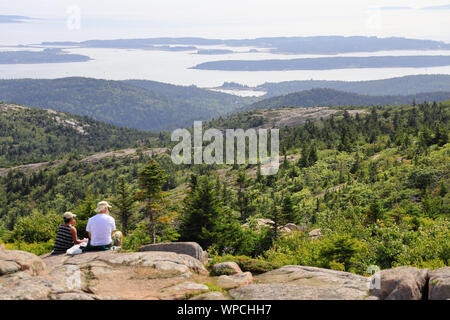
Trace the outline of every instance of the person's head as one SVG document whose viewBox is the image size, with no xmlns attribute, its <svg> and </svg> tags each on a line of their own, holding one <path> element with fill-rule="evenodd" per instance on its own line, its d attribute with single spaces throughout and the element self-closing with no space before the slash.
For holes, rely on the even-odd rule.
<svg viewBox="0 0 450 320">
<path fill-rule="evenodd" d="M 109 210 L 112 206 L 106 201 L 102 201 L 97 204 L 97 207 L 95 211 L 98 213 L 104 214 L 108 214 L 109 212 Z"/>
<path fill-rule="evenodd" d="M 63 216 L 64 219 L 64 223 L 67 225 L 74 225 L 76 224 L 76 220 L 74 218 L 77 216 L 71 212 L 65 212 Z"/>
</svg>

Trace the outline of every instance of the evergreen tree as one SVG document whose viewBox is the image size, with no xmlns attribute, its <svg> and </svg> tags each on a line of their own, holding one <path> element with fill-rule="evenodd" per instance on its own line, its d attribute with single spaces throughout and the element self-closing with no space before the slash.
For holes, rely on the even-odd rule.
<svg viewBox="0 0 450 320">
<path fill-rule="evenodd" d="M 216 233 L 219 221 L 223 218 L 224 214 L 223 209 L 222 202 L 215 192 L 214 184 L 206 177 L 201 177 L 197 182 L 196 188 L 189 191 L 183 202 L 184 210 L 184 214 L 182 224 L 180 230 L 181 239 L 185 241 L 194 241 L 199 243 L 205 249 L 216 242 L 220 235 Z"/>
<path fill-rule="evenodd" d="M 263 177 L 261 171 L 261 164 L 259 160 L 257 164 L 256 176 L 256 180 L 257 182 L 261 182 Z"/>
<path fill-rule="evenodd" d="M 122 230 L 125 235 L 128 233 L 133 215 L 133 209 L 135 201 L 135 197 L 131 191 L 130 187 L 127 184 L 124 177 L 120 177 L 117 186 L 117 195 L 112 201 L 113 204 L 118 210 L 117 214 L 122 227 Z"/>
<path fill-rule="evenodd" d="M 280 233 L 279 228 L 290 222 L 294 221 L 295 217 L 291 197 L 285 194 L 281 199 L 279 195 L 272 194 L 273 201 L 271 207 L 270 206 L 269 218 L 274 222 L 271 229 L 269 236 L 274 243 L 278 238 Z"/>
<path fill-rule="evenodd" d="M 156 243 L 156 230 L 159 217 L 163 216 L 162 210 L 163 196 L 162 187 L 166 179 L 166 176 L 164 170 L 160 169 L 159 165 L 155 160 L 151 159 L 147 165 L 138 173 L 139 187 L 140 189 L 137 195 L 138 199 L 142 200 L 144 204 L 145 215 L 149 218 L 149 225 L 152 243 Z"/>
<path fill-rule="evenodd" d="M 368 210 L 366 214 L 366 219 L 369 224 L 374 224 L 379 220 L 383 219 L 384 215 L 384 212 L 379 202 L 380 201 L 374 201 L 372 202 L 371 202 Z"/>
<path fill-rule="evenodd" d="M 247 218 L 251 216 L 253 212 L 250 199 L 247 190 L 248 178 L 246 174 L 245 170 L 240 170 L 238 173 L 237 182 L 239 186 L 239 188 L 237 196 L 237 202 L 239 210 L 241 223 L 242 222 L 246 222 Z"/>
<path fill-rule="evenodd" d="M 281 214 L 284 221 L 282 222 L 289 223 L 293 223 L 296 221 L 296 217 L 294 209 L 293 204 L 292 198 L 290 194 L 284 194 L 283 196 L 281 210 Z"/>
<path fill-rule="evenodd" d="M 314 165 L 318 160 L 317 149 L 315 145 L 313 144 L 310 149 L 309 151 L 309 155 L 308 159 L 309 165 L 310 166 Z"/>
<path fill-rule="evenodd" d="M 440 186 L 439 190 L 439 194 L 442 198 L 443 197 L 447 194 L 448 190 L 446 186 L 442 180 Z"/>
</svg>

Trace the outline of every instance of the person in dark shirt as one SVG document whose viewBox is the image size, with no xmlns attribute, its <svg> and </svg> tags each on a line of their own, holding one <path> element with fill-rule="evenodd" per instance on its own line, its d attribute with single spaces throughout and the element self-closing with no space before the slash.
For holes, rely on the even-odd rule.
<svg viewBox="0 0 450 320">
<path fill-rule="evenodd" d="M 87 239 L 79 240 L 77 236 L 77 229 L 73 226 L 77 224 L 75 219 L 76 215 L 70 212 L 64 212 L 64 225 L 60 225 L 58 229 L 56 237 L 52 254 L 61 254 L 66 253 L 66 251 L 74 245 L 82 243 L 87 241 Z"/>
</svg>

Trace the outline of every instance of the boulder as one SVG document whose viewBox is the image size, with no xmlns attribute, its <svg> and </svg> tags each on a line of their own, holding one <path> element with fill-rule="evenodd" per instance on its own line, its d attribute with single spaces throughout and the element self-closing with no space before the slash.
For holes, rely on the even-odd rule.
<svg viewBox="0 0 450 320">
<path fill-rule="evenodd" d="M 309 232 L 309 237 L 313 238 L 313 239 L 317 238 L 321 236 L 321 230 L 319 227 L 318 229 L 314 229 Z"/>
<path fill-rule="evenodd" d="M 171 290 L 178 291 L 204 291 L 209 290 L 209 287 L 203 284 L 196 283 L 194 282 L 187 281 L 183 282 L 174 286 L 170 287 Z"/>
<path fill-rule="evenodd" d="M 64 264 L 87 265 L 91 265 L 100 262 L 104 262 L 111 266 L 117 265 L 122 266 L 131 266 L 150 267 L 164 271 L 187 272 L 193 272 L 201 274 L 207 274 L 208 272 L 200 261 L 188 255 L 182 254 L 178 254 L 171 252 L 159 252 L 157 251 L 125 253 L 120 253 L 112 251 L 102 251 L 98 252 L 90 252 L 72 256 L 68 256 L 64 255 L 60 263 Z M 50 257 L 45 260 L 48 261 L 54 258 Z M 53 259 L 60 259 L 58 256 Z"/>
<path fill-rule="evenodd" d="M 242 225 L 243 228 L 251 228 L 256 231 L 260 231 L 263 228 L 268 228 L 273 226 L 274 222 L 274 221 L 270 219 L 258 218 L 253 220 Z M 293 231 L 304 231 L 306 230 L 306 226 L 299 227 L 293 223 L 289 223 L 284 226 L 279 226 L 279 231 L 283 233 L 290 233 Z"/>
<path fill-rule="evenodd" d="M 230 275 L 235 274 L 243 272 L 242 271 L 237 263 L 233 262 L 221 262 L 223 263 L 218 263 L 212 266 L 212 274 L 217 275 Z"/>
<path fill-rule="evenodd" d="M 39 274 L 43 272 L 45 268 L 45 264 L 42 259 L 31 253 L 17 250 L 10 250 L 2 249 L 0 252 L 0 275 L 19 271 L 25 271 L 29 272 L 34 275 Z"/>
<path fill-rule="evenodd" d="M 0 276 L 12 273 L 17 272 L 21 270 L 21 266 L 15 262 L 13 261 L 8 261 L 0 260 Z"/>
<path fill-rule="evenodd" d="M 35 281 L 35 279 L 27 278 L 22 275 L 16 276 L 16 274 L 0 277 L 0 300 L 37 300 L 48 299 L 50 294 L 53 290 L 48 286 L 46 286 L 44 282 L 40 281 Z"/>
<path fill-rule="evenodd" d="M 242 272 L 244 273 L 239 273 L 232 275 L 223 275 L 218 277 L 217 281 L 217 285 L 225 289 L 229 289 L 247 285 L 252 283 L 253 282 L 253 278 L 251 273 L 249 272 Z"/>
<path fill-rule="evenodd" d="M 122 253 L 112 251 L 90 252 L 74 256 L 62 255 L 52 255 L 42 259 L 30 253 L 14 250 L 0 249 L 0 300 L 23 299 L 41 300 L 48 299 L 58 300 L 151 299 L 186 299 L 191 297 L 195 300 L 236 299 L 260 300 L 273 299 L 300 300 L 338 300 L 387 299 L 391 300 L 450 299 L 450 267 L 433 270 L 404 267 L 381 271 L 376 274 L 379 281 L 371 282 L 375 279 L 349 273 L 319 268 L 300 266 L 287 266 L 255 276 L 255 284 L 251 272 L 241 272 L 239 267 L 230 261 L 213 266 L 218 272 L 233 273 L 213 278 L 207 276 L 208 272 L 199 260 L 189 255 L 168 252 L 154 251 Z M 209 292 L 209 287 L 199 282 L 211 282 L 229 291 L 225 295 L 220 292 Z M 190 277 L 194 281 L 186 281 L 186 277 Z M 369 284 L 376 286 L 369 290 Z"/>
<path fill-rule="evenodd" d="M 209 287 L 205 285 L 193 282 L 187 281 L 183 282 L 163 289 L 161 292 L 164 296 L 169 296 L 173 298 L 177 299 L 185 297 L 190 294 L 192 294 L 204 292 L 209 290 Z"/>
<path fill-rule="evenodd" d="M 262 228 L 272 227 L 272 226 L 274 223 L 275 222 L 269 219 L 258 218 L 256 219 L 255 219 L 242 225 L 243 228 L 250 228 L 255 230 L 258 231 Z"/>
<path fill-rule="evenodd" d="M 279 228 L 279 231 L 282 233 L 292 233 L 293 231 L 291 229 L 284 226 L 283 226 Z"/>
<path fill-rule="evenodd" d="M 289 223 L 285 225 L 284 228 L 286 228 L 292 231 L 306 231 L 307 228 L 306 225 L 298 226 L 293 223 Z"/>
<path fill-rule="evenodd" d="M 31 299 L 35 300 L 48 299 L 62 300 L 67 299 L 91 300 L 96 299 L 169 299 L 182 297 L 182 290 L 171 295 L 164 291 L 163 288 L 175 286 L 187 276 L 191 276 L 195 273 L 205 276 L 208 272 L 200 261 L 190 256 L 171 252 L 152 252 L 120 253 L 112 251 L 103 251 L 99 252 L 89 252 L 74 256 L 62 255 L 55 255 L 44 258 L 46 269 L 44 273 L 28 272 L 37 268 L 32 262 L 29 268 L 24 271 L 19 270 L 18 266 L 22 267 L 24 262 L 38 257 L 22 252 L 14 252 L 14 257 L 18 257 L 21 264 L 8 260 L 2 260 L 2 270 L 13 271 L 0 277 L 0 300 L 13 299 Z M 189 293 L 191 289 L 195 292 L 194 288 L 185 286 L 184 290 Z M 201 289 L 205 291 L 208 287 L 202 285 Z M 25 260 L 24 256 L 31 259 Z"/>
<path fill-rule="evenodd" d="M 258 283 L 240 287 L 228 291 L 232 298 L 242 300 L 341 300 L 345 299 L 350 300 L 360 300 L 368 297 L 368 283 L 367 278 L 350 273 L 312 267 L 296 266 L 284 266 L 284 267 L 259 275 L 255 277 Z"/>
<path fill-rule="evenodd" d="M 379 271 L 379 288 L 374 287 L 370 289 L 370 295 L 383 300 L 421 300 L 427 283 L 428 275 L 428 269 L 418 269 L 414 267 L 397 267 L 397 268 Z"/>
<path fill-rule="evenodd" d="M 98 297 L 93 296 L 93 295 L 82 292 L 66 292 L 68 293 L 52 294 L 50 295 L 51 300 L 98 300 Z"/>
<path fill-rule="evenodd" d="M 191 300 L 229 300 L 229 298 L 225 297 L 223 293 L 216 291 L 210 291 L 212 292 L 208 292 L 198 295 L 197 295 L 190 299 Z"/>
<path fill-rule="evenodd" d="M 138 252 L 154 251 L 171 252 L 188 255 L 197 259 L 203 263 L 206 263 L 209 255 L 205 252 L 203 250 L 199 244 L 195 242 L 174 242 L 172 243 L 164 243 L 145 245 L 139 248 Z"/>
<path fill-rule="evenodd" d="M 428 299 L 431 300 L 450 300 L 450 267 L 445 267 L 435 270 L 429 272 L 429 276 Z"/>
</svg>

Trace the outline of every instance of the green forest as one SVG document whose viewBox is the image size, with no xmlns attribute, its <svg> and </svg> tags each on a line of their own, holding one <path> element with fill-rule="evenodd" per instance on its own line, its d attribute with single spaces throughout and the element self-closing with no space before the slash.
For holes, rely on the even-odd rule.
<svg viewBox="0 0 450 320">
<path fill-rule="evenodd" d="M 102 151 L 118 149 L 128 147 L 153 146 L 158 143 L 159 134 L 121 127 L 94 120 L 90 118 L 42 109 L 25 107 L 8 104 L 0 103 L 0 167 L 8 167 L 37 162 L 57 160 L 74 154 L 80 156 Z"/>
<path fill-rule="evenodd" d="M 450 91 L 446 92 L 440 92 L 420 93 L 409 95 L 397 95 L 375 96 L 359 94 L 348 92 L 339 91 L 327 88 L 313 88 L 315 89 L 301 91 L 265 99 L 244 107 L 245 110 L 262 109 L 286 107 L 305 107 L 328 106 L 361 106 L 384 105 L 399 105 L 410 104 L 414 102 L 435 101 L 444 101 L 450 99 Z"/>
<path fill-rule="evenodd" d="M 317 88 L 327 88 L 340 91 L 351 92 L 366 95 L 409 95 L 427 92 L 450 91 L 450 75 L 439 75 L 425 74 L 423 75 L 412 75 L 387 79 L 360 81 L 342 81 L 312 80 L 307 80 L 287 81 L 275 83 L 266 83 L 250 88 L 257 90 L 266 91 L 265 97 L 271 97 L 306 90 Z"/>
<path fill-rule="evenodd" d="M 60 165 L 31 172 L 11 171 L 0 179 L 0 240 L 8 247 L 44 254 L 51 251 L 54 237 L 63 212 L 69 210 L 77 214 L 77 227 L 80 239 L 85 236 L 85 226 L 99 200 L 109 200 L 113 205 L 112 213 L 125 235 L 123 249 L 133 251 L 143 244 L 166 241 L 195 241 L 208 251 L 214 261 L 236 261 L 244 271 L 262 272 L 289 264 L 315 266 L 364 274 L 370 265 L 376 265 L 383 269 L 403 265 L 432 268 L 448 266 L 450 262 L 449 130 L 450 102 L 364 108 L 366 112 L 352 116 L 344 108 L 330 117 L 307 122 L 303 125 L 280 129 L 281 165 L 277 175 L 263 176 L 259 165 L 174 165 L 169 152 L 150 156 L 140 152 L 136 157 L 107 157 L 97 162 L 87 163 L 79 161 L 79 156 L 65 157 Z M 136 131 L 127 131 L 130 140 L 101 140 L 105 149 L 143 142 L 148 147 L 152 146 L 148 136 Z M 60 140 L 61 148 L 53 150 L 42 150 L 41 158 L 49 152 L 56 158 L 64 153 L 64 140 Z M 293 222 L 302 230 L 287 233 L 280 227 Z M 56 139 L 44 129 L 39 129 L 38 139 Z M 10 164 L 18 161 L 12 151 L 1 160 Z M 90 152 L 95 151 L 81 140 L 75 149 Z M 235 116 L 243 128 L 255 125 L 245 122 L 248 116 Z M 225 125 L 229 119 L 217 119 L 208 126 Z M 273 220 L 273 224 L 260 226 L 258 222 L 261 218 Z M 29 129 L 18 121 L 18 136 Z M 14 122 L 4 121 L 9 127 L 8 132 L 14 132 Z M 31 146 L 32 153 L 39 159 L 39 148 Z M 159 143 L 170 143 L 158 136 Z M 313 229 L 318 236 L 309 236 Z M 25 157 L 19 161 L 32 160 Z"/>
</svg>

